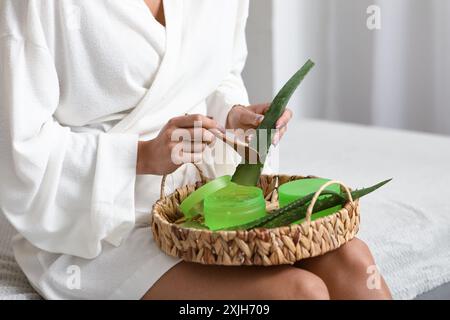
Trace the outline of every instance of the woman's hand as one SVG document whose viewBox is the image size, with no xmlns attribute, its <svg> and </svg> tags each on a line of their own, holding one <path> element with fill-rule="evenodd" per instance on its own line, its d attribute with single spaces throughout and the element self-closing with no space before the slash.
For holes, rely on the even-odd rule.
<svg viewBox="0 0 450 320">
<path fill-rule="evenodd" d="M 215 142 L 215 136 L 207 129 L 216 129 L 224 131 L 216 121 L 203 115 L 187 115 L 171 119 L 163 128 L 155 139 L 148 141 L 140 141 L 138 147 L 137 174 L 150 174 L 161 175 L 168 174 L 174 171 L 183 164 L 191 162 L 194 163 L 201 161 L 203 151 L 207 145 Z"/>
<path fill-rule="evenodd" d="M 239 105 L 233 107 L 228 114 L 226 126 L 227 129 L 240 129 L 247 130 L 256 128 L 260 124 L 264 117 L 265 112 L 269 109 L 270 104 L 260 104 L 256 105 L 251 105 L 247 107 Z M 272 144 L 277 145 L 279 141 L 286 131 L 288 123 L 292 117 L 292 112 L 290 109 L 286 109 L 282 116 L 277 120 L 276 127 L 277 131 L 273 137 Z"/>
</svg>

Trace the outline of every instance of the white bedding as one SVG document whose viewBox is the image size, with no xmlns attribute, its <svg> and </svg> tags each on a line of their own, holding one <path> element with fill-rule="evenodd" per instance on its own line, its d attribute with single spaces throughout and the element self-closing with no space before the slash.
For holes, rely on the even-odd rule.
<svg viewBox="0 0 450 320">
<path fill-rule="evenodd" d="M 289 131 L 280 146 L 282 158 L 279 171 L 283 173 L 314 175 L 338 179 L 353 187 L 369 186 L 383 179 L 393 177 L 393 181 L 385 187 L 361 200 L 362 212 L 360 237 L 368 243 L 374 254 L 378 265 L 397 299 L 410 299 L 450 281 L 450 138 L 431 135 L 309 120 L 291 124 Z M 40 298 L 28 284 L 24 276 L 15 264 L 9 244 L 13 231 L 0 214 L 0 299 L 35 299 Z"/>
<path fill-rule="evenodd" d="M 40 299 L 39 295 L 37 294 L 29 284 L 25 276 L 21 271 L 15 261 L 10 244 L 11 237 L 16 233 L 6 220 L 0 209 L 0 300 L 31 300 Z"/>
</svg>

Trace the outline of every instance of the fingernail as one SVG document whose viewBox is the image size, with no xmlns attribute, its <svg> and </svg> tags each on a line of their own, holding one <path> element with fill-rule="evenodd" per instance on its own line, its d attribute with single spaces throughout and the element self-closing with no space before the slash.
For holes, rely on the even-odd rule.
<svg viewBox="0 0 450 320">
<path fill-rule="evenodd" d="M 283 127 L 285 125 L 282 123 L 277 123 L 276 125 L 276 129 L 279 129 Z"/>
<path fill-rule="evenodd" d="M 226 131 L 225 127 L 221 126 L 223 125 L 218 125 L 217 128 L 223 133 L 227 132 Z"/>
<path fill-rule="evenodd" d="M 255 118 L 255 119 L 256 124 L 259 124 L 263 121 L 264 117 L 263 115 L 257 115 Z"/>
<path fill-rule="evenodd" d="M 273 142 L 272 142 L 274 146 L 277 146 L 279 142 L 280 139 L 278 134 L 276 134 L 273 139 Z"/>
</svg>

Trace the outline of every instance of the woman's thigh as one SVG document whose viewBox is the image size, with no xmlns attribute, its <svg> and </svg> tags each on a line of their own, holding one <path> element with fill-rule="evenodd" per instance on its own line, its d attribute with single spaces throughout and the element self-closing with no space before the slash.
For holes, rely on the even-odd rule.
<svg viewBox="0 0 450 320">
<path fill-rule="evenodd" d="M 355 238 L 341 247 L 322 256 L 299 261 L 296 266 L 304 269 L 315 274 L 319 277 L 324 280 L 330 293 L 331 299 L 390 299 L 391 295 L 387 286 L 382 276 L 377 271 L 374 259 L 369 249 L 365 243 L 359 239 Z"/>
<path fill-rule="evenodd" d="M 181 262 L 175 266 L 160 278 L 144 296 L 143 299 L 215 299 L 219 300 L 226 299 L 329 299 L 328 291 L 324 283 L 319 277 L 308 271 L 290 266 L 258 267 L 252 266 L 231 267 L 221 266 L 207 266 L 193 263 Z"/>
</svg>

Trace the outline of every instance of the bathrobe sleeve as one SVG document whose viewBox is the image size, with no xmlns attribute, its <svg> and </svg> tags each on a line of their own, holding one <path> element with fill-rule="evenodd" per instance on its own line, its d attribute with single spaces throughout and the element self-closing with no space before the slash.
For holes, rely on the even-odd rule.
<svg viewBox="0 0 450 320">
<path fill-rule="evenodd" d="M 249 0 L 243 0 L 239 2 L 236 26 L 234 33 L 234 48 L 232 58 L 231 68 L 227 76 L 219 86 L 215 92 L 207 98 L 208 115 L 214 117 L 217 121 L 223 125 L 225 125 L 228 113 L 233 106 L 238 104 L 243 105 L 248 105 L 249 103 L 248 95 L 242 78 L 241 73 L 245 65 L 247 54 L 247 49 L 245 31 L 246 23 L 248 16 L 249 4 Z"/>
<path fill-rule="evenodd" d="M 47 48 L 13 36 L 0 37 L 0 208 L 17 231 L 35 246 L 49 252 L 69 254 L 85 258 L 95 258 L 101 251 L 102 240 L 117 246 L 134 225 L 134 187 L 136 171 L 137 136 L 132 134 L 103 134 L 75 133 L 58 123 L 53 116 L 59 102 L 59 91 L 58 78 L 53 59 Z"/>
</svg>

